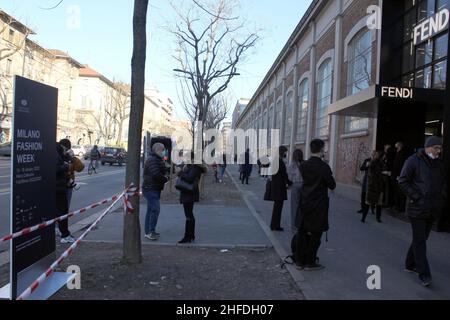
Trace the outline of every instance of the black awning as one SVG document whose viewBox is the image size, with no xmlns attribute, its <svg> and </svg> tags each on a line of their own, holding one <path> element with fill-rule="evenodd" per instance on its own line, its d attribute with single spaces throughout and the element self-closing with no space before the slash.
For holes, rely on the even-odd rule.
<svg viewBox="0 0 450 320">
<path fill-rule="evenodd" d="M 378 106 L 383 102 L 394 102 L 411 104 L 417 102 L 436 105 L 436 104 L 443 105 L 444 103 L 444 90 L 413 88 L 405 88 L 390 86 L 374 85 L 356 94 L 349 96 L 334 103 L 328 107 L 328 115 L 348 116 L 370 118 L 376 118 L 378 114 Z"/>
</svg>

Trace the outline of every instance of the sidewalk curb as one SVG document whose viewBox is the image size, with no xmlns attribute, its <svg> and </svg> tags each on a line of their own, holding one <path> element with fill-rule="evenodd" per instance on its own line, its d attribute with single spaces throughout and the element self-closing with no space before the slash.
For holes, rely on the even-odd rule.
<svg viewBox="0 0 450 320">
<path fill-rule="evenodd" d="M 267 225 L 263 220 L 254 207 L 248 198 L 245 192 L 239 185 L 236 180 L 227 168 L 226 171 L 228 175 L 233 182 L 235 186 L 240 192 L 244 201 L 246 204 L 249 210 L 257 221 L 264 232 L 273 246 L 273 247 L 280 258 L 283 261 L 285 257 L 291 254 L 286 251 L 279 241 L 273 234 Z M 307 283 L 301 271 L 297 269 L 292 265 L 286 264 L 286 268 L 289 272 L 295 283 L 299 289 L 302 293 L 306 300 L 311 300 L 309 293 L 312 289 Z"/>
<path fill-rule="evenodd" d="M 170 247 L 193 248 L 210 248 L 236 250 L 261 250 L 272 249 L 272 246 L 268 245 L 252 244 L 239 244 L 235 245 L 225 244 L 197 244 L 193 243 L 189 244 L 183 244 L 164 242 L 157 242 L 159 241 L 151 242 L 147 242 L 146 241 L 142 242 L 142 246 L 153 246 Z M 105 240 L 85 240 L 84 243 L 111 244 L 123 244 L 123 241 Z"/>
</svg>

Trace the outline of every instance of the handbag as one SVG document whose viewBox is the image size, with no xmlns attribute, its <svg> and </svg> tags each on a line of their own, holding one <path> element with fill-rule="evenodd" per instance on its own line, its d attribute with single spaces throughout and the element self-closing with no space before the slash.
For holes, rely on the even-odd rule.
<svg viewBox="0 0 450 320">
<path fill-rule="evenodd" d="M 266 183 L 266 187 L 264 196 L 264 200 L 267 201 L 273 201 L 272 194 L 272 183 L 271 179 L 268 179 Z"/>
<path fill-rule="evenodd" d="M 184 180 L 180 177 L 176 180 L 175 189 L 176 189 L 182 192 L 194 192 L 194 183 L 189 183 Z"/>
</svg>

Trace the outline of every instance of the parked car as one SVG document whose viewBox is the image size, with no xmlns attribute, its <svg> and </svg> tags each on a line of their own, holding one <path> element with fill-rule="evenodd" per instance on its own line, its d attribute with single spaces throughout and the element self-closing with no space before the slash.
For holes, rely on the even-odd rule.
<svg viewBox="0 0 450 320">
<path fill-rule="evenodd" d="M 81 158 L 85 156 L 86 154 L 86 150 L 83 146 L 77 145 L 73 145 L 72 147 L 72 151 L 73 151 L 75 156 L 77 156 Z"/>
<path fill-rule="evenodd" d="M 105 147 L 99 152 L 101 152 L 101 156 L 100 160 L 102 165 L 105 165 L 107 162 L 111 166 L 114 164 L 119 164 L 117 165 L 122 166 L 126 161 L 127 153 L 125 149 L 116 147 Z"/>
<path fill-rule="evenodd" d="M 11 157 L 11 142 L 0 145 L 0 156 L 4 156 Z"/>
</svg>

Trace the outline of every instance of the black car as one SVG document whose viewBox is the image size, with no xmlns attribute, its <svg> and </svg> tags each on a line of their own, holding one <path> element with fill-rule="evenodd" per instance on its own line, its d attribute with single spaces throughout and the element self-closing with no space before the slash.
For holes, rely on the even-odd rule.
<svg viewBox="0 0 450 320">
<path fill-rule="evenodd" d="M 0 156 L 11 157 L 11 143 L 9 142 L 10 143 L 0 144 Z"/>
<path fill-rule="evenodd" d="M 126 158 L 127 154 L 125 149 L 121 148 L 113 147 L 106 147 L 100 150 L 101 156 L 100 161 L 103 166 L 107 163 L 111 166 L 114 164 L 119 164 L 117 165 L 121 166 L 126 162 Z"/>
</svg>

